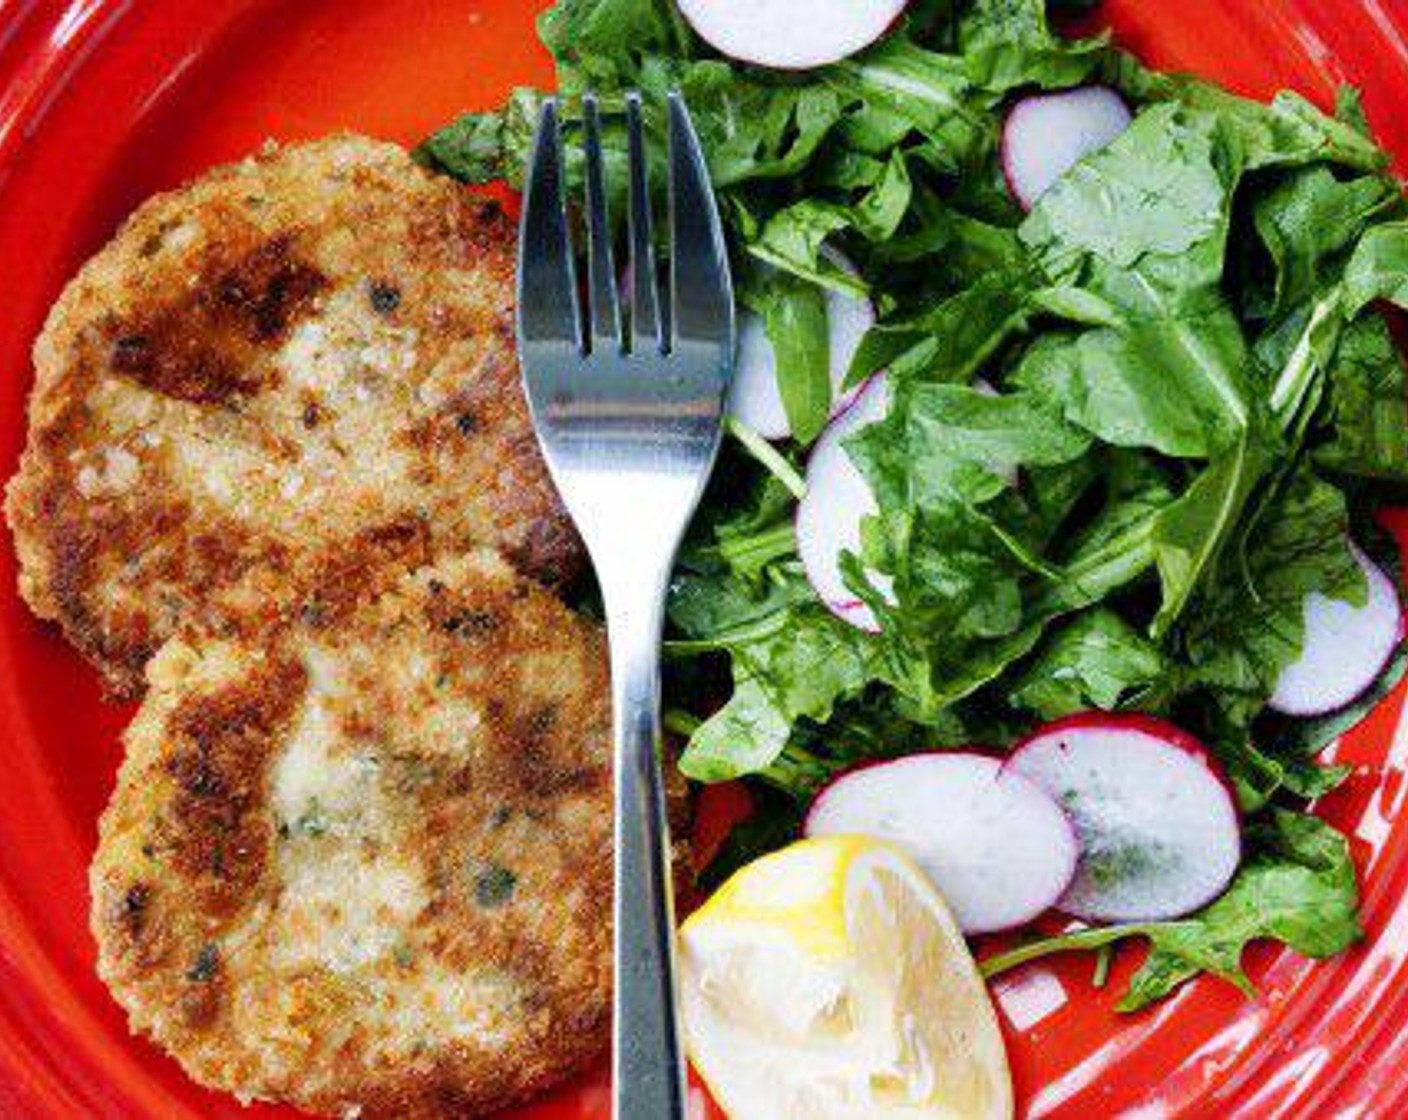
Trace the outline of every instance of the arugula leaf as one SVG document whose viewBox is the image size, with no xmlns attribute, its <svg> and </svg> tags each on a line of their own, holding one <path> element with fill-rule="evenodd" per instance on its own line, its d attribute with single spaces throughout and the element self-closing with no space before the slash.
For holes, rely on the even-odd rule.
<svg viewBox="0 0 1408 1120">
<path fill-rule="evenodd" d="M 876 181 L 852 201 L 843 202 L 814 197 L 805 199 L 775 213 L 767 220 L 758 237 L 749 243 L 749 251 L 758 258 L 803 277 L 844 290 L 864 292 L 864 286 L 852 276 L 835 268 L 824 268 L 820 256 L 822 246 L 830 237 L 850 230 L 872 241 L 882 241 L 894 232 L 909 206 L 911 195 L 911 183 L 904 158 L 897 153 L 886 165 Z"/>
<path fill-rule="evenodd" d="M 1269 388 L 1266 401 L 1276 422 L 1288 438 L 1287 446 L 1296 450 L 1303 444 L 1307 429 L 1324 394 L 1324 377 L 1343 331 L 1342 290 L 1337 285 L 1312 304 L 1297 308 L 1269 328 L 1256 341 L 1253 350 L 1255 370 Z"/>
<path fill-rule="evenodd" d="M 538 17 L 537 28 L 543 44 L 561 62 L 580 69 L 586 79 L 598 86 L 632 72 L 641 56 L 657 52 L 666 56 L 688 58 L 695 54 L 695 37 L 672 0 L 560 0 Z"/>
<path fill-rule="evenodd" d="M 543 97 L 535 91 L 518 88 L 499 111 L 465 115 L 429 136 L 415 151 L 416 158 L 438 170 L 470 183 L 486 183 L 501 179 L 517 184 L 529 155 L 537 114 Z"/>
<path fill-rule="evenodd" d="M 743 675 L 747 669 L 735 673 L 733 692 L 726 704 L 707 719 L 693 734 L 678 764 L 686 776 L 705 783 L 716 783 L 763 770 L 781 754 L 791 734 L 796 713 L 791 712 L 757 676 Z"/>
<path fill-rule="evenodd" d="M 1359 170 L 1377 171 L 1387 165 L 1387 156 L 1357 124 L 1327 116 L 1301 96 L 1291 91 L 1282 91 L 1268 104 L 1244 98 L 1192 75 L 1159 73 L 1146 68 L 1127 52 L 1112 50 L 1106 56 L 1103 78 L 1136 103 L 1173 102 L 1217 122 L 1229 140 L 1235 143 L 1246 169 L 1301 166 L 1323 161 Z"/>
<path fill-rule="evenodd" d="M 1119 309 L 1120 322 L 1072 337 L 1046 335 L 1028 354 L 1016 375 L 1019 382 L 1060 403 L 1068 418 L 1117 446 L 1149 446 L 1171 456 L 1205 457 L 1234 443 L 1251 421 L 1244 335 L 1220 288 L 1236 171 L 1230 169 L 1215 128 L 1172 104 L 1147 109 L 1113 144 L 1078 165 L 1044 195 L 1021 228 L 1021 236 L 1054 284 L 1084 287 L 1096 302 Z"/>
<path fill-rule="evenodd" d="M 1109 609 L 1098 608 L 1077 616 L 1044 644 L 1031 664 L 1012 682 L 1011 702 L 1049 720 L 1094 708 L 1117 709 L 1123 699 L 1158 680 L 1167 667 L 1160 649 Z"/>
<path fill-rule="evenodd" d="M 1026 353 L 1012 380 L 1060 407 L 1067 419 L 1117 447 L 1149 447 L 1171 456 L 1203 457 L 1236 443 L 1248 422 L 1245 343 L 1240 327 L 1228 308 L 1214 304 L 1205 311 L 1189 311 L 1175 318 L 1129 319 L 1117 328 L 1097 328 L 1076 336 L 1045 335 Z"/>
<path fill-rule="evenodd" d="M 1049 89 L 1071 86 L 1084 81 L 1100 63 L 1107 46 L 1105 38 L 1071 41 L 1055 36 L 1048 27 L 1045 0 L 978 0 L 967 6 L 957 24 L 958 40 L 970 80 L 980 87 L 998 93 L 1033 84 Z"/>
<path fill-rule="evenodd" d="M 882 322 L 867 333 L 853 361 L 847 380 L 854 384 L 885 368 L 897 380 L 911 375 L 937 381 L 965 381 L 1006 342 L 1025 329 L 1031 310 L 1032 283 L 1027 270 L 999 270 L 975 281 L 971 287 L 942 300 L 921 313 Z"/>
<path fill-rule="evenodd" d="M 1159 512 L 1151 528 L 1152 546 L 1163 589 L 1162 604 L 1151 628 L 1156 638 L 1166 634 L 1198 590 L 1214 576 L 1222 552 L 1235 531 L 1254 490 L 1270 465 L 1271 454 L 1258 435 L 1248 431 L 1237 445 L 1211 462 L 1177 500 Z"/>
<path fill-rule="evenodd" d="M 1136 1011 L 1165 996 L 1200 972 L 1211 972 L 1250 994 L 1253 989 L 1240 964 L 1247 944 L 1257 940 L 1274 938 L 1307 957 L 1325 958 L 1343 951 L 1364 935 L 1357 914 L 1358 892 L 1347 840 L 1331 826 L 1311 816 L 1276 808 L 1248 831 L 1249 856 L 1228 891 L 1198 915 L 1178 921 L 1100 927 L 1030 943 L 980 963 L 981 972 L 988 978 L 1050 953 L 1097 948 L 1135 937 L 1147 938 L 1153 948 L 1118 1007 L 1124 1012 Z"/>
<path fill-rule="evenodd" d="M 1327 422 L 1332 435 L 1313 450 L 1316 463 L 1330 471 L 1346 475 L 1408 482 L 1408 383 L 1400 355 L 1385 321 L 1379 315 L 1367 314 L 1344 329 L 1328 372 Z"/>
<path fill-rule="evenodd" d="M 1367 597 L 1367 583 L 1349 548 L 1349 526 L 1343 494 L 1302 468 L 1285 481 L 1275 499 L 1267 504 L 1246 534 L 1239 571 L 1211 585 L 1181 622 L 1181 638 L 1195 680 L 1217 693 L 1228 693 L 1227 704 L 1246 698 L 1257 711 L 1272 692 L 1283 668 L 1297 658 L 1303 645 L 1305 598 L 1312 591 L 1361 606 Z"/>
<path fill-rule="evenodd" d="M 1355 248 L 1346 270 L 1345 279 L 1347 316 L 1357 316 L 1368 304 L 1377 299 L 1385 299 L 1408 308 L 1408 220 L 1380 225 L 1366 232 Z"/>
<path fill-rule="evenodd" d="M 465 115 L 431 135 L 416 150 L 415 155 L 422 162 L 458 178 L 474 182 L 486 182 L 506 176 L 508 170 L 504 166 L 504 115 L 501 111 Z"/>
<path fill-rule="evenodd" d="M 1338 280 L 1343 264 L 1340 257 L 1357 242 L 1367 226 L 1382 216 L 1401 209 L 1403 202 L 1399 189 L 1385 176 L 1369 175 L 1341 181 L 1324 166 L 1314 166 L 1296 172 L 1276 183 L 1253 202 L 1254 224 L 1273 261 L 1276 272 L 1274 298 L 1266 313 L 1272 318 L 1309 299 Z"/>
<path fill-rule="evenodd" d="M 771 565 L 795 553 L 795 495 L 788 482 L 774 473 L 757 480 L 735 469 L 721 470 L 712 484 L 710 498 L 721 490 L 740 497 L 735 506 L 710 500 L 706 512 L 695 521 L 677 562 L 680 570 L 688 574 L 717 577 L 725 574 L 740 585 L 745 598 L 736 604 L 726 586 L 683 580 L 676 584 L 672 601 L 682 613 L 679 624 L 694 633 L 705 633 L 726 624 L 738 614 L 749 615 L 754 612 L 753 596 L 771 586 L 785 600 L 786 585 L 771 585 L 766 577 Z M 716 595 L 722 609 L 715 611 L 710 606 Z"/>
<path fill-rule="evenodd" d="M 1091 265 L 1144 274 L 1162 288 L 1197 288 L 1217 279 L 1220 272 L 1220 250 L 1228 223 L 1229 171 L 1219 164 L 1214 128 L 1200 118 L 1192 118 L 1177 105 L 1159 105 L 1144 111 L 1116 141 L 1076 165 L 1042 196 L 1021 228 L 1021 238 L 1056 283 L 1076 279 L 1082 267 Z M 1192 271 L 1168 272 L 1170 261 L 1180 261 Z"/>
<path fill-rule="evenodd" d="M 1027 464 L 1048 466 L 1070 462 L 1086 453 L 1090 437 L 1064 422 L 1058 413 L 1030 393 L 993 394 L 968 386 L 920 383 L 900 390 L 887 418 L 860 431 L 846 445 L 876 494 L 890 504 L 940 510 L 952 500 L 981 504 L 997 496 L 1009 485 L 1009 472 Z"/>
<path fill-rule="evenodd" d="M 770 269 L 740 290 L 739 300 L 762 317 L 765 333 L 774 355 L 777 384 L 792 433 L 799 442 L 810 443 L 826 424 L 831 406 L 831 360 L 828 329 L 828 315 L 824 293 L 816 285 L 789 273 Z"/>
<path fill-rule="evenodd" d="M 1070 543 L 1052 551 L 1061 579 L 1039 587 L 1028 601 L 1029 614 L 1047 621 L 1097 603 L 1139 581 L 1155 563 L 1154 531 L 1161 513 L 1172 499 L 1172 492 L 1158 470 L 1144 461 L 1116 454 L 1109 457 L 1109 477 L 1103 503 L 1072 535 Z"/>
<path fill-rule="evenodd" d="M 1051 467 L 1028 465 L 1023 468 L 1017 484 L 1004 490 L 987 508 L 988 515 L 1027 550 L 1045 557 L 1054 566 L 1059 567 L 1058 553 L 1066 541 L 1057 539 L 1063 528 L 1069 528 L 1073 515 L 1091 495 L 1118 472 L 1105 448 L 1094 444 L 1082 457 Z"/>
<path fill-rule="evenodd" d="M 937 272 L 945 283 L 944 290 L 949 294 L 980 282 L 995 272 L 1016 274 L 1026 268 L 1026 259 L 1014 228 L 957 211 L 921 181 L 915 188 L 910 226 L 870 249 L 870 259 L 873 264 L 888 266 L 892 275 L 895 264 L 919 264 L 926 282 L 925 294 L 931 296 Z M 942 261 L 942 269 L 935 270 L 936 258 Z"/>
<path fill-rule="evenodd" d="M 724 62 L 706 61 L 684 67 L 664 66 L 647 70 L 642 76 L 642 88 L 661 100 L 670 87 L 678 88 L 687 102 L 716 188 L 721 189 L 745 183 L 786 178 L 796 175 L 819 153 L 821 146 L 839 122 L 841 107 L 833 91 L 813 86 L 785 86 L 742 77 Z"/>
<path fill-rule="evenodd" d="M 977 167 L 996 149 L 997 121 L 968 75 L 964 59 L 927 50 L 897 34 L 861 54 L 820 71 L 819 78 L 850 104 L 861 103 L 866 113 L 861 119 L 871 141 L 890 148 L 909 133 L 917 133 L 932 145 L 931 155 L 945 171 L 956 172 Z"/>
<path fill-rule="evenodd" d="M 711 648 L 726 649 L 732 659 L 734 691 L 727 703 L 705 721 L 692 736 L 680 761 L 681 770 L 698 781 L 717 782 L 764 769 L 781 754 L 799 718 L 825 722 L 838 700 L 858 694 L 872 677 L 873 643 L 870 636 L 837 619 L 818 602 L 798 570 L 789 570 L 783 582 L 761 597 L 750 597 L 728 586 L 710 586 L 702 576 L 688 582 L 691 587 L 676 594 L 671 617 L 689 633 L 708 636 Z M 727 603 L 727 614 L 721 618 L 718 612 Z M 702 652 L 696 643 L 689 652 Z"/>
</svg>

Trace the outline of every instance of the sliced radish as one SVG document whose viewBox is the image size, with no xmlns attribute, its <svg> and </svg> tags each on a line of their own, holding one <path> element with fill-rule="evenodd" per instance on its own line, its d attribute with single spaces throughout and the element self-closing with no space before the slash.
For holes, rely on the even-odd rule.
<svg viewBox="0 0 1408 1120">
<path fill-rule="evenodd" d="M 858 51 L 880 38 L 903 12 L 908 0 L 678 0 L 678 8 L 699 36 L 724 55 L 744 62 L 780 69 L 805 69 L 834 63 Z"/>
<path fill-rule="evenodd" d="M 841 573 L 840 558 L 844 552 L 860 552 L 862 520 L 878 508 L 869 484 L 846 452 L 844 441 L 864 427 L 885 417 L 888 407 L 888 390 L 883 373 L 868 380 L 850 407 L 835 418 L 818 439 L 808 461 L 806 473 L 807 492 L 798 507 L 796 518 L 798 552 L 808 579 L 824 603 L 840 617 L 859 628 L 873 630 L 879 627 L 872 611 L 849 590 Z M 872 582 L 880 591 L 889 591 L 889 579 L 877 573 L 871 575 Z"/>
<path fill-rule="evenodd" d="M 1049 187 L 1083 158 L 1108 145 L 1128 127 L 1133 117 L 1120 95 L 1106 86 L 1086 86 L 1057 93 L 1032 95 L 1019 100 L 1008 112 L 1003 127 L 1001 145 L 1002 166 L 1010 189 L 1023 207 L 1029 210 Z"/>
<path fill-rule="evenodd" d="M 1383 570 L 1355 546 L 1350 546 L 1368 582 L 1367 603 L 1359 608 L 1312 591 L 1304 603 L 1305 634 L 1303 648 L 1298 658 L 1282 670 L 1268 706 L 1292 717 L 1321 715 L 1346 706 L 1373 685 L 1403 639 L 1403 611 L 1395 584 Z"/>
<path fill-rule="evenodd" d="M 1060 804 L 1074 822 L 1081 850 L 1078 872 L 1058 908 L 1087 920 L 1113 921 L 1153 920 L 1175 917 L 1199 908 L 1224 891 L 1240 861 L 1240 829 L 1234 794 L 1215 758 L 1197 740 L 1170 724 L 1149 717 L 1091 712 L 1050 723 L 1017 747 L 1005 767 L 1031 779 Z"/>
<path fill-rule="evenodd" d="M 825 787 L 812 804 L 805 823 L 805 835 L 863 834 L 895 842 L 912 854 L 945 896 L 965 933 L 991 932 L 1023 925 L 1051 907 L 1069 887 L 1076 869 L 1078 852 L 1075 834 L 1066 815 L 1036 784 L 987 755 L 967 752 L 934 752 L 877 763 L 844 773 Z"/>
<path fill-rule="evenodd" d="M 772 345 L 767 337 L 762 316 L 746 310 L 740 317 L 737 362 L 730 405 L 734 415 L 766 439 L 788 438 L 792 432 L 778 387 L 776 359 Z M 829 344 L 832 397 L 831 416 L 835 417 L 854 400 L 861 386 L 843 392 L 841 388 L 852 360 L 863 338 L 875 322 L 874 309 L 867 298 L 827 289 L 825 296 Z M 855 267 L 839 253 L 828 249 L 822 254 L 839 269 L 851 275 L 858 275 Z"/>
</svg>

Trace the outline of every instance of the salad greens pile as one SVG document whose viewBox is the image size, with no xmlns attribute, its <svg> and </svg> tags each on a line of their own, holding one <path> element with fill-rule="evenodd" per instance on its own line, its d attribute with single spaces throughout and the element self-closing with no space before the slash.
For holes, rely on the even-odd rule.
<svg viewBox="0 0 1408 1120">
<path fill-rule="evenodd" d="M 664 145 L 664 93 L 681 89 L 696 121 L 732 241 L 740 302 L 764 318 L 795 440 L 774 448 L 746 432 L 731 444 L 679 565 L 667 649 L 672 729 L 689 736 L 680 766 L 703 783 L 747 777 L 758 785 L 760 814 L 731 837 L 722 867 L 786 839 L 807 799 L 829 775 L 859 759 L 969 743 L 1007 745 L 1037 721 L 1095 707 L 1162 714 L 1204 738 L 1233 778 L 1246 819 L 1246 863 L 1224 897 L 1188 920 L 1091 930 L 1019 948 L 988 962 L 990 972 L 1055 948 L 1093 946 L 1138 934 L 1154 945 L 1122 1006 L 1141 1007 L 1203 969 L 1244 984 L 1240 952 L 1251 938 L 1274 937 L 1313 957 L 1337 953 L 1360 936 L 1354 875 L 1345 839 L 1303 809 L 1345 777 L 1313 756 L 1403 673 L 1402 655 L 1355 712 L 1295 723 L 1264 711 L 1279 673 L 1301 650 L 1307 592 L 1362 604 L 1368 589 L 1348 543 L 1383 550 L 1373 513 L 1408 484 L 1408 385 L 1378 300 L 1408 305 L 1408 206 L 1349 89 L 1329 116 L 1293 92 L 1259 104 L 1194 78 L 1152 72 L 1103 37 L 1069 40 L 1054 33 L 1041 0 L 924 0 L 881 42 L 851 59 L 798 75 L 731 65 L 700 44 L 667 0 L 560 0 L 539 22 L 564 97 L 643 90 L 654 144 Z M 881 623 L 875 634 L 847 625 L 817 600 L 796 559 L 793 524 L 802 460 L 831 408 L 823 289 L 865 292 L 881 315 L 850 368 L 849 383 L 888 369 L 891 411 L 847 445 L 878 499 L 846 578 Z M 1002 114 L 1015 93 L 1092 82 L 1116 88 L 1137 115 L 1124 135 L 1074 168 L 1024 214 L 1004 186 L 998 152 Z M 425 142 L 422 158 L 465 181 L 519 180 L 542 93 L 522 89 L 498 112 L 464 117 Z M 609 167 L 623 183 L 624 137 L 612 132 Z M 821 251 L 835 246 L 859 267 L 852 277 Z"/>
</svg>

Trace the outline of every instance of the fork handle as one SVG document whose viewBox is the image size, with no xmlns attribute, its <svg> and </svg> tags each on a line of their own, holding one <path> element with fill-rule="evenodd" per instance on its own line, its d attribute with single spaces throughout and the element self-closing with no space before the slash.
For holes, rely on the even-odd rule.
<svg viewBox="0 0 1408 1120">
<path fill-rule="evenodd" d="M 659 650 L 663 623 L 664 576 L 658 585 L 612 586 L 603 580 L 610 635 L 614 711 L 615 829 L 613 1115 L 618 1120 L 685 1120 L 686 1082 L 676 995 L 674 921 L 669 833 L 661 769 Z"/>
</svg>

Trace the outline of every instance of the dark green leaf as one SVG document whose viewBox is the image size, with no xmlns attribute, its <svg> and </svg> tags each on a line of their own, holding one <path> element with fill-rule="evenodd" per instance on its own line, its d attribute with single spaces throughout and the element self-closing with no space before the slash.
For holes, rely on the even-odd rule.
<svg viewBox="0 0 1408 1120">
<path fill-rule="evenodd" d="M 1237 442 L 1248 421 L 1247 388 L 1243 371 L 1246 357 L 1242 331 L 1228 308 L 1217 306 L 1173 318 L 1131 319 L 1118 328 L 1097 328 L 1076 336 L 1046 335 L 1029 350 L 1013 378 L 1060 409 L 1068 419 L 1117 447 L 1151 447 L 1167 455 L 1203 458 Z"/>
<path fill-rule="evenodd" d="M 1054 719 L 1094 707 L 1109 710 L 1117 709 L 1122 699 L 1156 681 L 1166 669 L 1164 659 L 1158 648 L 1109 609 L 1096 609 L 1076 617 L 1055 633 L 1040 649 L 1036 658 L 1012 683 L 1012 703 L 1032 711 L 1044 719 Z"/>
<path fill-rule="evenodd" d="M 726 704 L 703 723 L 689 741 L 679 765 L 689 777 L 706 782 L 722 781 L 767 768 L 782 752 L 798 719 L 826 720 L 839 700 L 858 694 L 872 677 L 873 644 L 869 635 L 842 622 L 822 606 L 798 573 L 790 573 L 782 588 L 752 602 L 753 614 L 747 614 L 748 599 L 731 592 L 710 595 L 707 620 L 685 606 L 689 598 L 676 594 L 673 614 L 677 622 L 711 635 L 711 643 L 730 652 L 735 690 Z M 733 604 L 726 617 L 719 617 L 718 606 L 722 600 Z M 696 581 L 697 588 L 710 586 Z"/>
<path fill-rule="evenodd" d="M 1345 274 L 1347 314 L 1354 317 L 1375 299 L 1384 299 L 1408 308 L 1408 220 L 1377 226 L 1366 233 L 1355 248 Z"/>
<path fill-rule="evenodd" d="M 761 279 L 741 296 L 742 300 L 763 318 L 765 333 L 773 351 L 778 388 L 794 438 L 807 444 L 819 433 L 829 417 L 831 402 L 830 351 L 825 293 L 814 284 L 784 271 L 768 270 Z"/>
<path fill-rule="evenodd" d="M 1402 359 L 1384 320 L 1379 315 L 1369 314 L 1345 328 L 1328 371 L 1327 419 L 1332 431 L 1330 439 L 1315 448 L 1315 459 L 1321 466 L 1341 474 L 1408 482 L 1408 389 Z"/>
<path fill-rule="evenodd" d="M 911 132 L 921 135 L 934 146 L 934 154 L 944 168 L 955 171 L 978 166 L 996 148 L 997 122 L 968 76 L 966 64 L 961 58 L 924 50 L 901 36 L 893 36 L 870 50 L 821 71 L 821 78 L 847 102 L 858 102 L 870 112 L 868 125 L 892 145 Z"/>
<path fill-rule="evenodd" d="M 1000 93 L 1030 84 L 1054 89 L 1082 83 L 1100 63 L 1107 44 L 1104 39 L 1069 41 L 1052 34 L 1047 25 L 1045 0 L 975 0 L 967 6 L 958 22 L 959 43 L 970 79 L 979 87 Z"/>
<path fill-rule="evenodd" d="M 1225 547 L 1233 537 L 1252 494 L 1268 469 L 1271 454 L 1258 437 L 1248 433 L 1236 446 L 1214 459 L 1177 500 L 1160 512 L 1154 522 L 1151 533 L 1154 556 L 1163 587 L 1163 600 L 1153 627 L 1155 636 L 1167 633 L 1197 591 L 1212 578 Z"/>
<path fill-rule="evenodd" d="M 1312 592 L 1361 604 L 1367 593 L 1366 581 L 1349 548 L 1349 526 L 1342 493 L 1302 469 L 1279 486 L 1276 497 L 1263 507 L 1247 536 L 1239 562 L 1225 577 L 1208 587 L 1182 620 L 1182 635 L 1194 680 L 1217 693 L 1241 694 L 1257 710 L 1269 697 L 1283 668 L 1299 656 L 1304 638 L 1305 598 Z"/>
<path fill-rule="evenodd" d="M 1341 181 L 1322 165 L 1294 172 L 1257 198 L 1254 207 L 1255 226 L 1276 267 L 1275 299 L 1269 313 L 1274 316 L 1313 297 L 1339 279 L 1338 259 L 1376 218 L 1402 207 L 1401 191 L 1387 177 L 1372 175 Z"/>
</svg>

